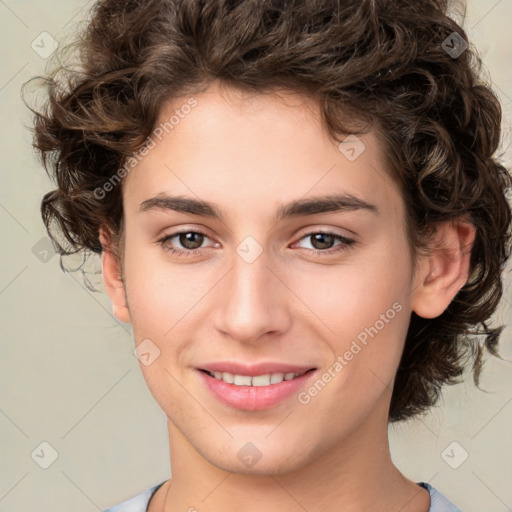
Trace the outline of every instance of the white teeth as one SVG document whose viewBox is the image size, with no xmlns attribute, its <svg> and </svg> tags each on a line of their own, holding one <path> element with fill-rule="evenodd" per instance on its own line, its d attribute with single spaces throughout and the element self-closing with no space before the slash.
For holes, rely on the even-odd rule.
<svg viewBox="0 0 512 512">
<path fill-rule="evenodd" d="M 251 385 L 252 377 L 248 376 L 238 375 L 234 375 L 234 384 L 240 386 L 249 386 Z"/>
<path fill-rule="evenodd" d="M 234 383 L 234 375 L 228 372 L 222 372 L 222 376 L 221 379 L 226 382 L 232 384 Z"/>
<path fill-rule="evenodd" d="M 252 377 L 252 385 L 255 386 L 267 386 L 271 384 L 271 377 L 268 373 L 267 375 L 263 375 L 257 376 Z"/>
<path fill-rule="evenodd" d="M 274 384 L 282 382 L 284 379 L 284 374 L 282 373 L 274 373 L 276 374 L 271 374 L 270 381 L 271 384 Z"/>
<path fill-rule="evenodd" d="M 294 373 L 274 373 L 255 376 L 237 375 L 227 372 L 220 372 L 216 371 L 209 374 L 213 373 L 213 377 L 219 380 L 222 380 L 227 383 L 239 386 L 254 386 L 258 387 L 281 383 L 284 380 L 291 380 L 302 374 Z"/>
</svg>

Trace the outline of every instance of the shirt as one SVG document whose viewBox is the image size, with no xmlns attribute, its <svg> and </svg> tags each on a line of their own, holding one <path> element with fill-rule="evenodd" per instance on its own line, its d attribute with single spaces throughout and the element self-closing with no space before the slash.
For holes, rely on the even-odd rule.
<svg viewBox="0 0 512 512">
<path fill-rule="evenodd" d="M 165 481 L 148 489 L 128 500 L 121 503 L 102 512 L 147 512 L 147 508 L 150 500 L 153 495 L 157 490 Z M 428 512 L 463 512 L 454 505 L 443 495 L 428 483 L 420 482 L 417 484 L 429 491 L 431 503 Z"/>
</svg>

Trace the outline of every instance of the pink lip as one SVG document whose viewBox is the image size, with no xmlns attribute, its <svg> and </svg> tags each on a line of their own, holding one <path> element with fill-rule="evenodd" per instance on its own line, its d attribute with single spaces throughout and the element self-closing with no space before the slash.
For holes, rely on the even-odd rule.
<svg viewBox="0 0 512 512">
<path fill-rule="evenodd" d="M 294 379 L 266 386 L 239 386 L 216 379 L 205 372 L 198 370 L 199 375 L 203 382 L 216 398 L 226 405 L 239 409 L 249 411 L 256 411 L 266 409 L 274 406 L 293 395 L 296 395 L 305 384 L 316 372 L 314 369 Z M 308 368 L 279 364 L 279 370 L 268 371 L 269 365 L 263 365 L 252 367 L 240 367 L 240 365 L 219 365 L 214 366 L 221 369 L 210 370 L 214 365 L 208 365 L 208 371 L 230 371 L 226 368 L 236 368 L 236 371 L 229 372 L 244 375 L 256 375 L 268 373 L 301 373 L 311 369 Z M 262 372 L 258 367 L 265 368 Z"/>
</svg>

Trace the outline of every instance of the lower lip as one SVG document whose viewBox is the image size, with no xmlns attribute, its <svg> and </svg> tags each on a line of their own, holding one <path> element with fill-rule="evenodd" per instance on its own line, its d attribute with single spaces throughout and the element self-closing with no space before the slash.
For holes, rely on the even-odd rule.
<svg viewBox="0 0 512 512">
<path fill-rule="evenodd" d="M 315 371 L 310 371 L 292 380 L 284 380 L 280 383 L 266 386 L 239 386 L 227 383 L 222 380 L 217 379 L 198 369 L 199 374 L 203 381 L 212 393 L 222 402 L 227 405 L 241 410 L 254 411 L 266 409 L 274 406 L 285 400 L 298 392 L 315 373 Z"/>
</svg>

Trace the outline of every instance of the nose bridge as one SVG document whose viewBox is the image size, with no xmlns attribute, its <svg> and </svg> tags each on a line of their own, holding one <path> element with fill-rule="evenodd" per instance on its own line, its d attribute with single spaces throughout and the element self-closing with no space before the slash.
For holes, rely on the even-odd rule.
<svg viewBox="0 0 512 512">
<path fill-rule="evenodd" d="M 271 263 L 263 247 L 250 237 L 246 237 L 238 246 L 232 260 L 232 267 L 225 279 L 218 305 L 216 327 L 221 331 L 240 341 L 248 342 L 257 340 L 264 333 L 281 329 L 285 327 L 287 315 L 282 290 L 278 290 L 278 285 L 272 272 L 268 267 Z"/>
</svg>

